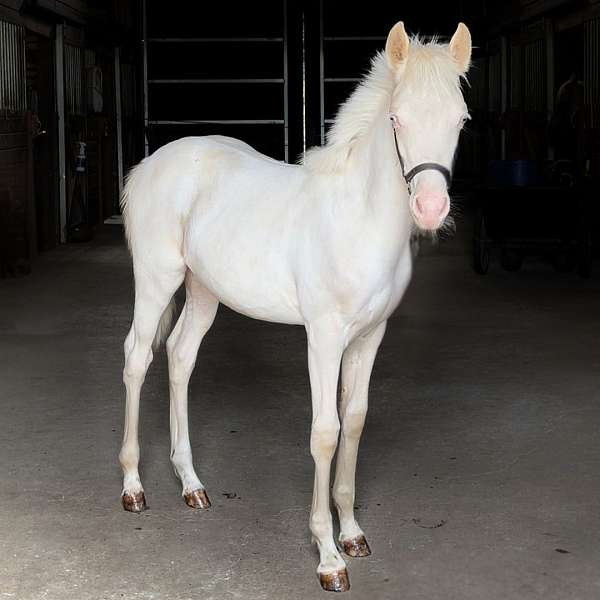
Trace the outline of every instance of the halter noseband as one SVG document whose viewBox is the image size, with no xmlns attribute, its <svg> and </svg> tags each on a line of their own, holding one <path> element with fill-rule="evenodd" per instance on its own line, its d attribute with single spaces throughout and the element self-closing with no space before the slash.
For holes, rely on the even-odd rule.
<svg viewBox="0 0 600 600">
<path fill-rule="evenodd" d="M 396 132 L 397 128 L 393 118 L 391 116 L 395 147 L 402 171 L 403 176 L 409 188 L 409 192 L 411 189 L 411 183 L 415 176 L 419 173 L 426 170 L 436 170 L 442 174 L 446 182 L 448 188 L 450 187 L 452 175 L 450 170 L 446 167 L 438 163 L 429 162 L 418 164 L 407 173 L 405 171 L 404 161 L 400 152 Z"/>
</svg>

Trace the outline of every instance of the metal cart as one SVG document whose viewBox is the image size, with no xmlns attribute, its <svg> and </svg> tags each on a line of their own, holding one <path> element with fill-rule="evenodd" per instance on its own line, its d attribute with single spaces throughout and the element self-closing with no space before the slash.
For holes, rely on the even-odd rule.
<svg viewBox="0 0 600 600">
<path fill-rule="evenodd" d="M 592 263 L 592 247 L 588 190 L 584 180 L 580 180 L 575 176 L 572 163 L 567 161 L 545 162 L 523 161 L 496 161 L 490 164 L 486 183 L 475 190 L 475 202 L 476 210 L 473 241 L 473 269 L 479 274 L 487 274 L 493 255 L 499 254 L 501 267 L 509 271 L 518 271 L 527 255 L 545 255 L 551 258 L 557 270 L 565 271 L 575 269 L 583 277 L 589 277 Z"/>
</svg>

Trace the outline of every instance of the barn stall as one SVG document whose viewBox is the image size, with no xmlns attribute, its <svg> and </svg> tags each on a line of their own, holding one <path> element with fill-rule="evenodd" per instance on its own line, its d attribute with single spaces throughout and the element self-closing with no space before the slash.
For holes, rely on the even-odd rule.
<svg viewBox="0 0 600 600">
<path fill-rule="evenodd" d="M 248 319 L 223 305 L 201 346 L 189 390 L 189 426 L 194 464 L 212 502 L 209 510 L 194 510 L 185 504 L 169 458 L 169 375 L 165 348 L 157 349 L 143 387 L 140 408 L 141 475 L 148 509 L 136 515 L 121 508 L 122 475 L 118 460 L 124 424 L 123 343 L 132 320 L 134 300 L 132 263 L 124 239 L 119 198 L 131 167 L 169 142 L 182 137 L 219 134 L 240 139 L 278 161 L 295 162 L 308 148 L 325 144 L 340 104 L 353 92 L 398 19 L 411 33 L 438 34 L 447 43 L 460 20 L 469 26 L 474 46 L 464 95 L 471 117 L 461 135 L 451 189 L 455 230 L 416 242 L 412 283 L 390 320 L 370 379 L 369 410 L 359 452 L 354 513 L 369 542 L 371 557 L 345 558 L 351 586 L 347 596 L 450 598 L 593 598 L 597 593 L 595 519 L 599 456 L 595 439 L 600 417 L 597 400 L 598 280 L 595 272 L 598 177 L 598 3 L 530 0 L 507 4 L 467 1 L 400 8 L 377 2 L 357 13 L 328 2 L 264 2 L 256 5 L 194 7 L 186 3 L 0 0 L 0 406 L 2 410 L 0 512 L 0 594 L 25 600 L 43 598 L 310 598 L 324 595 L 314 571 L 320 559 L 308 532 L 314 468 L 310 447 L 311 399 L 305 328 Z M 590 266 L 587 280 L 542 252 L 525 256 L 519 271 L 499 269 L 503 248 L 494 248 L 488 273 L 483 279 L 472 268 L 480 195 L 494 164 L 553 164 L 561 157 L 549 134 L 562 88 L 575 72 L 575 91 L 569 119 L 578 143 L 567 159 L 585 184 Z M 503 213 L 502 197 L 496 199 L 502 218 L 521 223 L 514 196 Z M 544 215 L 543 207 L 535 226 L 545 232 L 561 214 Z M 570 191 L 559 206 L 571 220 L 575 201 Z M 182 289 L 175 295 L 179 312 L 185 300 Z M 528 202 L 527 185 L 518 193 Z"/>
</svg>

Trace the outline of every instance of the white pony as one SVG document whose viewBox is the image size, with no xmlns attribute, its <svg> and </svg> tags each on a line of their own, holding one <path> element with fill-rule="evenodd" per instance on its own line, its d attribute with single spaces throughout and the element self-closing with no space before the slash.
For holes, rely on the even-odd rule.
<svg viewBox="0 0 600 600">
<path fill-rule="evenodd" d="M 217 136 L 184 138 L 164 146 L 140 163 L 129 175 L 122 202 L 135 276 L 135 307 L 132 327 L 125 341 L 126 412 L 123 445 L 119 456 L 124 474 L 122 500 L 124 508 L 138 513 L 146 507 L 139 472 L 138 418 L 140 390 L 153 356 L 152 343 L 166 332 L 172 313 L 172 297 L 183 282 L 187 301 L 167 342 L 170 388 L 171 461 L 181 481 L 186 504 L 199 509 L 211 506 L 194 468 L 188 432 L 187 389 L 199 346 L 214 319 L 219 302 L 253 318 L 305 326 L 308 342 L 308 358 L 313 410 L 310 449 L 316 466 L 310 528 L 321 557 L 317 570 L 323 589 L 342 592 L 350 587 L 346 567 L 334 540 L 330 500 L 330 465 L 338 447 L 333 496 L 340 520 L 339 546 L 349 556 L 367 556 L 371 551 L 353 513 L 357 451 L 367 409 L 367 393 L 372 366 L 389 317 L 398 305 L 411 277 L 410 235 L 415 222 L 420 229 L 433 231 L 441 226 L 449 211 L 448 182 L 459 133 L 468 113 L 459 85 L 471 61 L 471 35 L 461 22 L 448 45 L 409 38 L 401 21 L 390 30 L 384 53 L 375 56 L 371 71 L 340 110 L 325 147 L 310 150 L 302 165 L 288 165 L 264 156 L 239 140 Z M 336 400 L 340 365 L 342 381 L 340 408 Z"/>
</svg>

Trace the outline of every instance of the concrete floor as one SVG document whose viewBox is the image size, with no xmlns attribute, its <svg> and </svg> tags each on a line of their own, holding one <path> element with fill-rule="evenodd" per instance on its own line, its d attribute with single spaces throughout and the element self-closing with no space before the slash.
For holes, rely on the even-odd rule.
<svg viewBox="0 0 600 600">
<path fill-rule="evenodd" d="M 0 282 L 0 599 L 33 600 L 323 599 L 315 574 L 317 553 L 310 545 L 307 524 L 314 472 L 308 447 L 310 408 L 303 329 L 251 321 L 222 309 L 202 348 L 191 386 L 191 431 L 196 464 L 214 505 L 207 513 L 186 508 L 169 464 L 167 373 L 164 351 L 157 356 L 148 376 L 142 398 L 142 475 L 150 510 L 139 516 L 123 512 L 119 500 L 121 481 L 117 458 L 123 421 L 122 344 L 132 312 L 132 284 L 128 256 L 115 231 L 90 245 L 65 247 L 42 256 L 32 276 Z M 358 515 L 374 553 L 369 559 L 348 559 L 352 589 L 345 598 L 449 600 L 590 600 L 600 597 L 600 441 L 600 276 L 585 282 L 573 274 L 559 274 L 541 262 L 530 261 L 520 273 L 505 273 L 497 266 L 484 278 L 471 272 L 460 236 L 419 258 L 410 292 L 390 324 L 372 379 L 371 406 L 359 460 Z"/>
</svg>

